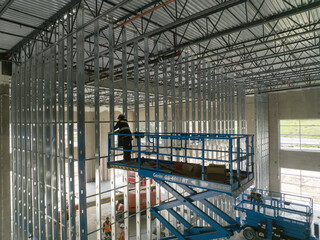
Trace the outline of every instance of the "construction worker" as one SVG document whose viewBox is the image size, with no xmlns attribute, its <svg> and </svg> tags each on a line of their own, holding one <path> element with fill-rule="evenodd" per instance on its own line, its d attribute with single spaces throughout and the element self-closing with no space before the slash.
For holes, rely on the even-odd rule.
<svg viewBox="0 0 320 240">
<path fill-rule="evenodd" d="M 108 216 L 107 218 L 106 216 L 106 220 L 103 225 L 103 229 L 106 237 L 106 239 L 110 239 L 111 237 L 111 223 Z"/>
<path fill-rule="evenodd" d="M 129 134 L 126 136 L 119 136 L 119 147 L 122 146 L 124 150 L 132 150 L 132 138 L 130 129 L 127 120 L 123 114 L 120 114 L 118 117 L 118 121 L 114 127 L 114 130 L 120 129 L 117 132 L 120 134 Z M 129 151 L 124 151 L 124 161 L 130 161 L 131 159 L 131 152 Z"/>
<path fill-rule="evenodd" d="M 119 240 L 125 240 L 125 233 L 124 229 L 124 225 L 123 222 L 120 226 L 121 229 L 120 234 Z"/>
<path fill-rule="evenodd" d="M 253 202 L 253 210 L 255 210 L 255 205 L 259 206 L 258 207 L 258 211 L 260 211 L 260 204 L 262 204 L 263 203 L 262 196 L 261 194 L 257 192 L 255 188 L 253 188 L 250 194 L 250 199 L 252 204 Z"/>
</svg>

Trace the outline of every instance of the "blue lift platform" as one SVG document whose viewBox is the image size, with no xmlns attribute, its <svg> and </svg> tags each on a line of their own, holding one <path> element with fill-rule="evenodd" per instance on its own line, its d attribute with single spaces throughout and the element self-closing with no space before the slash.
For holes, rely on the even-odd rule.
<svg viewBox="0 0 320 240">
<path fill-rule="evenodd" d="M 311 234 L 311 230 L 313 214 L 313 202 L 312 198 L 297 196 L 296 195 L 280 193 L 257 189 L 248 189 L 242 193 L 239 197 L 235 199 L 235 209 L 245 213 L 245 216 L 241 223 L 241 228 L 244 229 L 243 234 L 247 240 L 253 239 L 257 236 L 266 239 L 292 240 L 303 239 L 312 240 L 319 239 L 319 224 L 314 224 L 315 236 Z"/>
<path fill-rule="evenodd" d="M 215 134 L 193 133 L 139 133 L 129 136 L 116 133 L 109 133 L 108 138 L 109 153 L 108 158 L 108 167 L 137 172 L 141 178 L 147 177 L 151 178 L 170 193 L 176 199 L 164 201 L 149 210 L 174 236 L 161 239 L 208 239 L 229 238 L 246 226 L 252 228 L 256 226 L 248 220 L 244 223 L 234 219 L 210 202 L 209 198 L 222 194 L 226 194 L 237 199 L 237 208 L 248 213 L 249 210 L 243 208 L 248 203 L 238 200 L 246 197 L 244 193 L 254 182 L 254 140 L 253 135 L 239 134 Z M 173 209 L 181 205 L 185 206 L 205 222 L 207 226 L 194 226 Z M 178 230 L 161 215 L 160 211 L 167 211 L 184 226 L 184 233 Z M 124 137 L 130 137 L 134 138 L 132 150 L 128 150 L 118 147 L 118 140 Z M 194 203 L 199 202 L 223 220 L 225 224 L 220 224 Z M 183 195 L 169 184 L 175 182 L 184 192 Z M 131 152 L 131 159 L 124 161 L 123 152 Z"/>
</svg>

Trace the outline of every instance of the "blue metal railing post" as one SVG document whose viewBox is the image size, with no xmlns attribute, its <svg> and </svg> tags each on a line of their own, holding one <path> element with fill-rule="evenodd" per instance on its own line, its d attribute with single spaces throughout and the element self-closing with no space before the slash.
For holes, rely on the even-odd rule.
<svg viewBox="0 0 320 240">
<path fill-rule="evenodd" d="M 230 182 L 231 188 L 232 190 L 233 178 L 233 164 L 232 159 L 233 161 L 232 152 L 232 138 L 229 138 L 229 164 L 230 178 Z"/>
<path fill-rule="evenodd" d="M 240 139 L 238 136 L 237 141 L 237 183 L 239 188 L 240 186 L 240 181 L 241 183 L 240 174 L 241 167 L 240 164 Z"/>
<path fill-rule="evenodd" d="M 140 171 L 141 165 L 141 137 L 139 134 L 137 139 L 139 140 L 137 141 L 138 147 L 138 168 Z"/>
<path fill-rule="evenodd" d="M 249 152 L 249 140 L 247 135 L 246 138 L 246 175 L 248 178 L 249 174 L 249 157 L 250 159 Z M 248 180 L 250 180 L 249 177 Z"/>
<path fill-rule="evenodd" d="M 204 149 L 205 144 L 205 140 L 206 139 L 202 138 L 202 180 L 205 180 L 205 160 L 204 162 L 205 154 L 205 149 L 204 151 L 205 147 Z"/>
<path fill-rule="evenodd" d="M 171 154 L 170 152 L 171 157 L 170 158 L 172 162 L 173 160 L 173 155 L 172 157 L 173 153 L 173 137 L 171 134 L 170 142 L 171 142 L 170 146 Z"/>
<path fill-rule="evenodd" d="M 254 167 L 254 163 L 253 159 L 254 153 L 254 137 L 252 134 L 251 139 L 251 159 L 250 157 L 251 163 L 251 171 L 253 174 L 252 178 L 255 178 Z"/>
<path fill-rule="evenodd" d="M 110 165 L 111 159 L 111 136 L 109 133 L 108 138 L 108 162 Z"/>
<path fill-rule="evenodd" d="M 159 170 L 159 137 L 157 137 L 157 143 L 156 147 L 157 149 L 156 164 L 156 169 Z"/>
<path fill-rule="evenodd" d="M 185 142 L 185 163 L 187 163 L 187 143 L 188 137 L 186 137 Z"/>
</svg>

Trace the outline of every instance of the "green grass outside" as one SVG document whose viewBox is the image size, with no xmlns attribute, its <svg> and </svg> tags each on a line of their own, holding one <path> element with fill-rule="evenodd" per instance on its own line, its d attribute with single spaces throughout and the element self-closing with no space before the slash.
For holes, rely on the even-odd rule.
<svg viewBox="0 0 320 240">
<path fill-rule="evenodd" d="M 320 139 L 320 120 L 300 120 L 301 122 L 301 138 Z M 281 134 L 283 137 L 294 138 L 299 138 L 299 130 L 300 132 L 299 125 L 299 120 L 281 120 L 280 123 L 280 130 Z"/>
</svg>

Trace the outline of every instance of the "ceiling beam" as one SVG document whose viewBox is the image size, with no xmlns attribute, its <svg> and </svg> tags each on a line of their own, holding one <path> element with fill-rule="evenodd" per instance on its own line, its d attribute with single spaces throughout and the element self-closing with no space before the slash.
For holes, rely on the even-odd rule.
<svg viewBox="0 0 320 240">
<path fill-rule="evenodd" d="M 178 19 L 175 21 L 163 26 L 151 31 L 140 35 L 125 42 L 119 44 L 114 48 L 117 49 L 132 44 L 136 41 L 139 41 L 147 37 L 152 37 L 163 33 L 170 30 L 197 20 L 222 11 L 229 8 L 236 6 L 245 2 L 247 0 L 232 0 L 228 1 L 204 10 L 184 18 Z"/>
<path fill-rule="evenodd" d="M 7 0 L 1 5 L 0 10 L 0 18 L 10 6 L 14 1 L 15 0 Z"/>
<path fill-rule="evenodd" d="M 26 38 L 22 40 L 13 47 L 12 46 L 11 51 L 14 51 L 19 49 L 29 41 L 29 39 L 35 39 L 38 34 L 43 30 L 40 29 L 46 29 L 54 22 L 60 18 L 76 5 L 80 3 L 82 1 L 80 0 L 73 0 L 71 1 L 54 14 L 48 19 L 39 26 L 27 36 L 26 37 Z"/>
<path fill-rule="evenodd" d="M 222 31 L 213 33 L 200 38 L 195 39 L 190 42 L 186 42 L 176 46 L 174 49 L 168 51 L 162 52 L 158 52 L 160 53 L 156 55 L 161 55 L 165 53 L 175 52 L 175 51 L 194 45 L 202 43 L 202 42 L 221 37 L 237 32 L 245 30 L 250 28 L 255 27 L 279 20 L 287 17 L 305 12 L 320 7 L 320 1 L 317 1 L 312 3 L 301 6 L 281 13 L 266 17 L 264 19 L 260 19 L 252 22 L 246 23 L 236 27 Z"/>
</svg>

